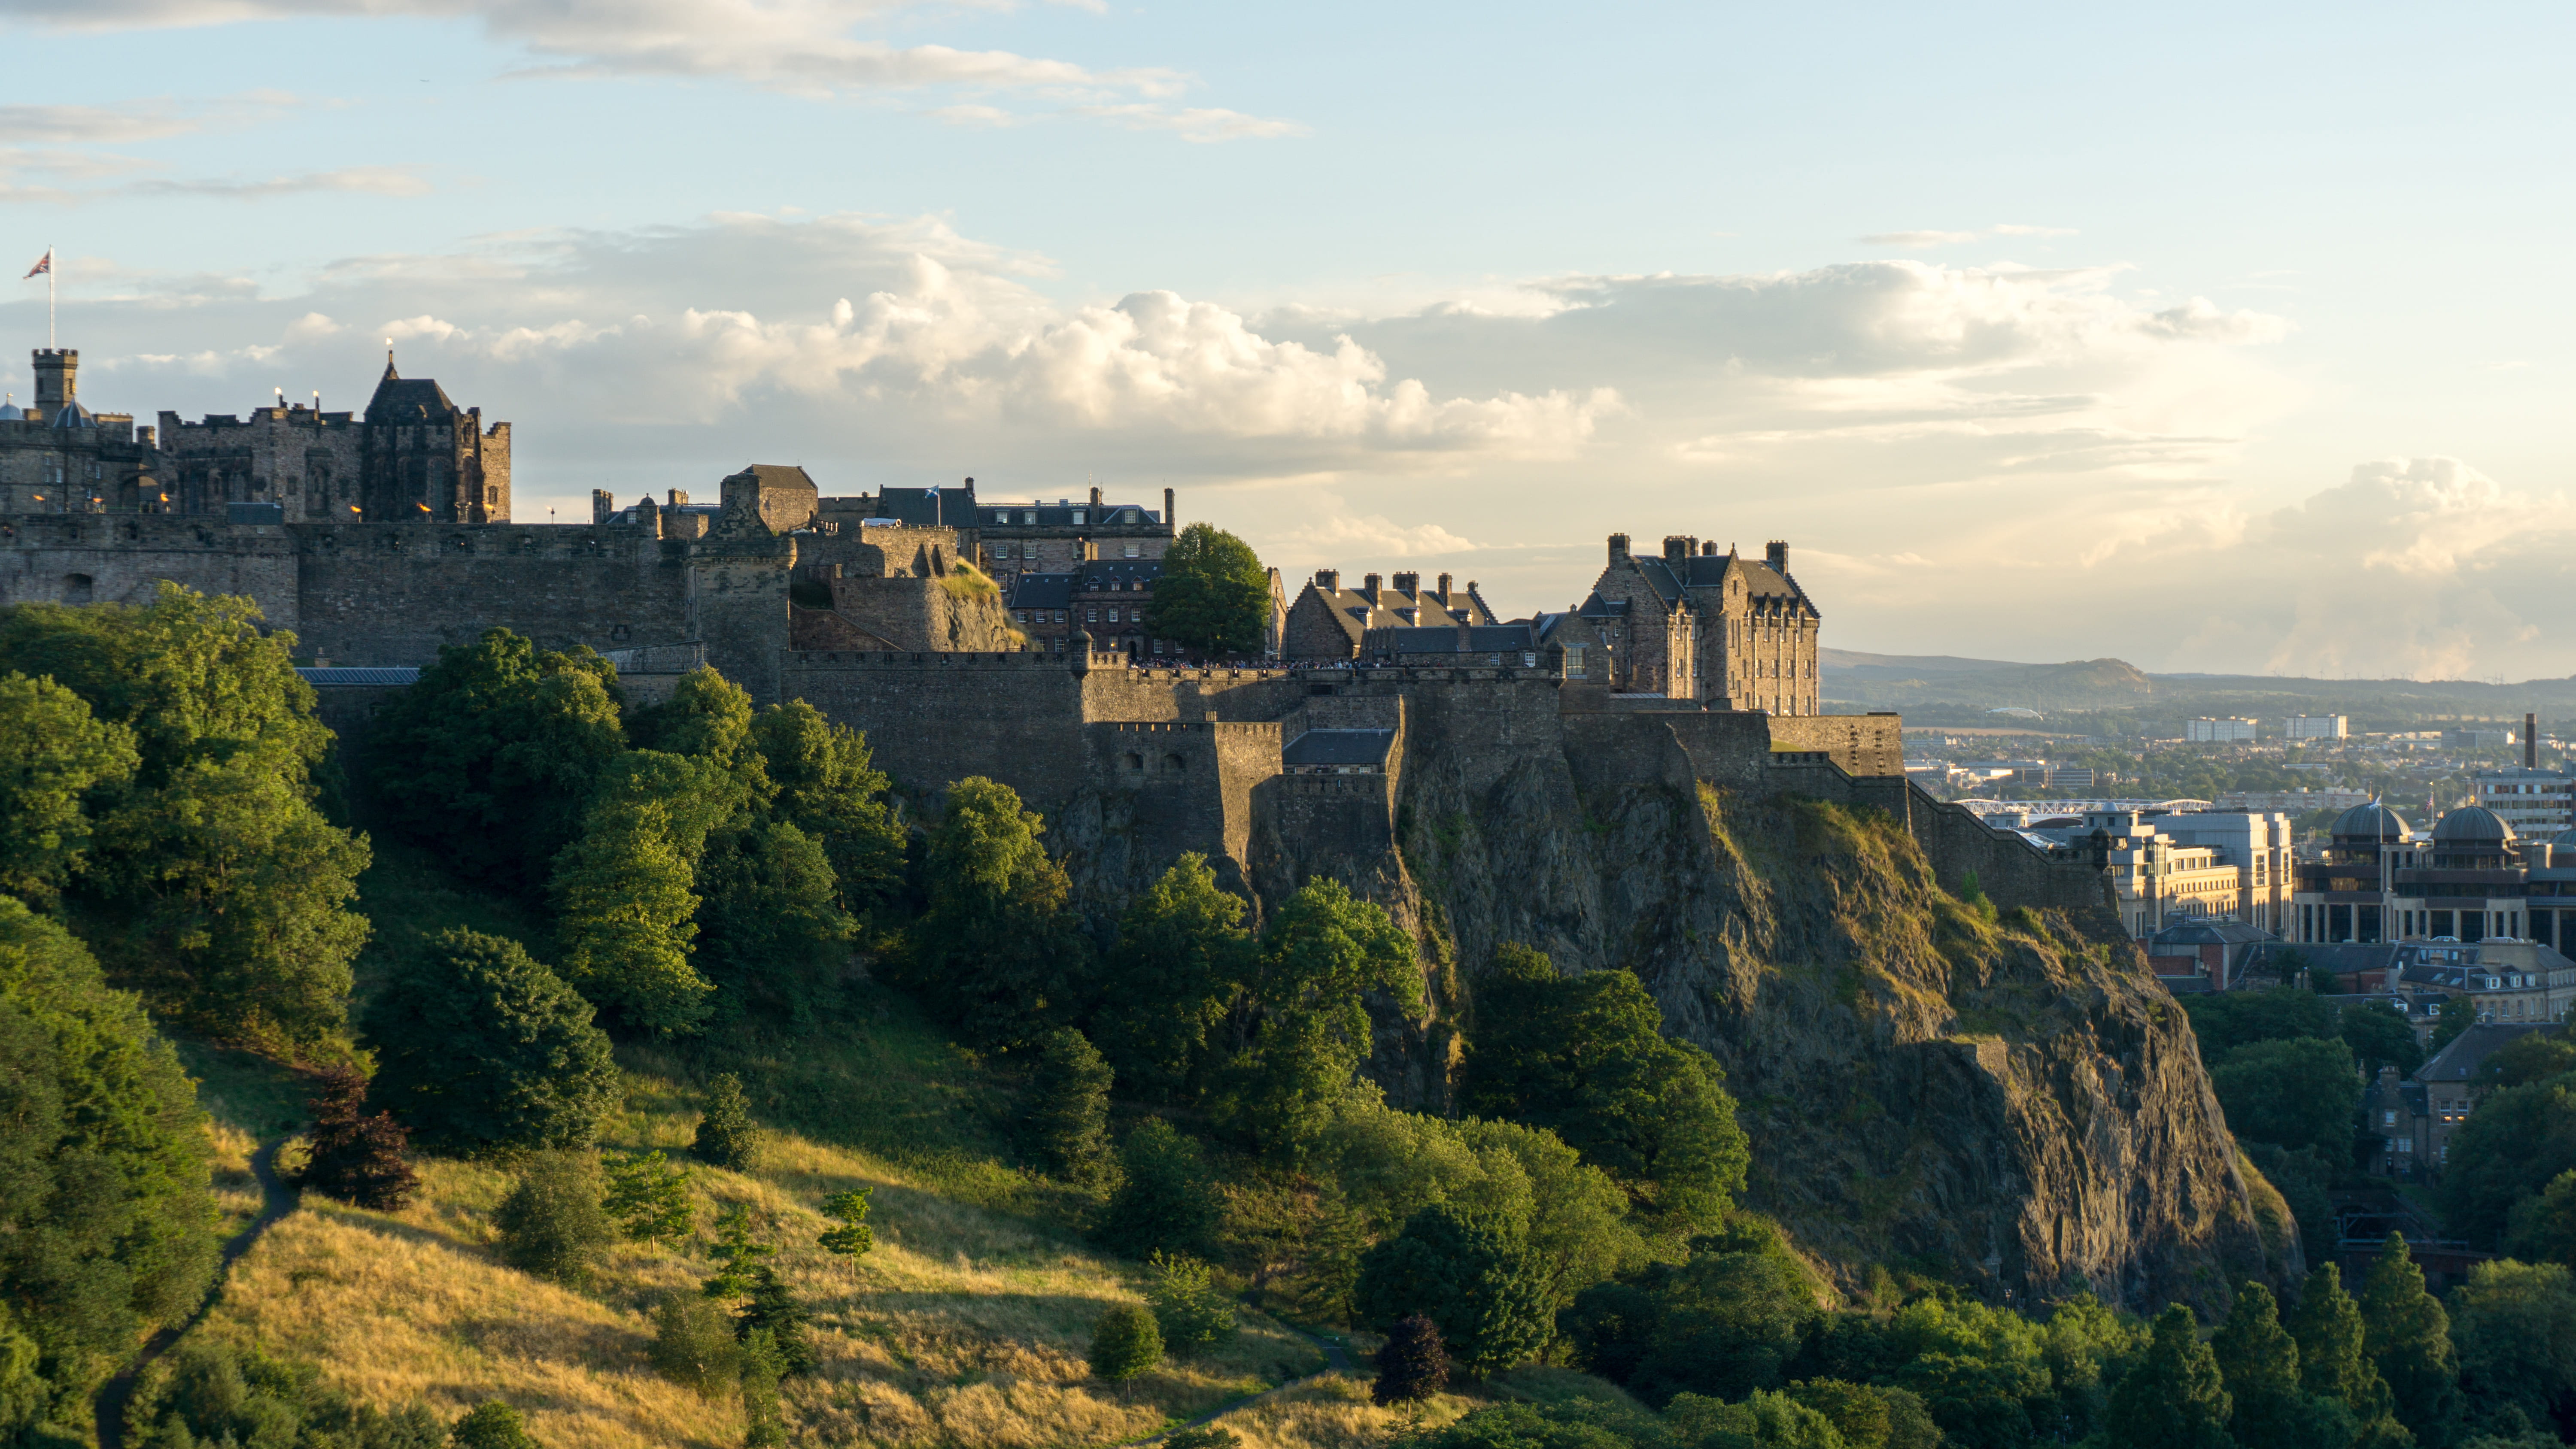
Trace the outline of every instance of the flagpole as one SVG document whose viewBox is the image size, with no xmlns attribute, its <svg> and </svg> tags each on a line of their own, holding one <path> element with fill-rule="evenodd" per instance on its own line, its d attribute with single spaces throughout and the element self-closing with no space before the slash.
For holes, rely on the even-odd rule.
<svg viewBox="0 0 2576 1449">
<path fill-rule="evenodd" d="M 56 280 L 55 251 L 53 245 L 49 244 L 47 255 L 48 305 L 48 351 L 58 350 L 56 327 Z"/>
</svg>

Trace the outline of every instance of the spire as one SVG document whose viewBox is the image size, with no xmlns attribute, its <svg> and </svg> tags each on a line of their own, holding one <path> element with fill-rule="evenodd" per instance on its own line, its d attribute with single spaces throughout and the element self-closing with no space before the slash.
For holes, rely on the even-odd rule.
<svg viewBox="0 0 2576 1449">
<path fill-rule="evenodd" d="M 389 336 L 386 340 L 387 356 L 387 364 L 383 375 L 380 381 L 398 380 L 399 376 L 395 366 L 393 340 Z"/>
</svg>

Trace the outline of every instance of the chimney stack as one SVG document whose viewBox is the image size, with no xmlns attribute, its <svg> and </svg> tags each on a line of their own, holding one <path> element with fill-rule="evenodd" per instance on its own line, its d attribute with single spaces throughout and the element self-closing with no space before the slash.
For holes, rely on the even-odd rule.
<svg viewBox="0 0 2576 1449">
<path fill-rule="evenodd" d="M 1375 605 L 1381 588 L 1382 576 L 1374 571 L 1364 575 L 1364 584 L 1361 592 Z"/>
<path fill-rule="evenodd" d="M 1788 545 L 1783 541 L 1775 541 L 1766 543 L 1766 561 L 1771 568 L 1785 576 L 1787 572 Z"/>
<path fill-rule="evenodd" d="M 1089 489 L 1089 504 L 1092 509 L 1098 509 L 1102 503 L 1102 489 L 1095 485 Z"/>
<path fill-rule="evenodd" d="M 1663 542 L 1663 555 L 1667 562 L 1685 561 L 1694 551 L 1694 540 L 1684 536 L 1666 536 Z"/>
<path fill-rule="evenodd" d="M 1321 591 L 1329 594 L 1338 592 L 1338 570 L 1328 568 L 1317 571 L 1314 577 L 1315 586 Z"/>
<path fill-rule="evenodd" d="M 1172 488 L 1166 487 L 1164 491 L 1163 523 L 1167 532 L 1176 532 L 1176 513 L 1175 494 Z"/>
<path fill-rule="evenodd" d="M 1406 595 L 1414 595 L 1419 593 L 1420 575 L 1416 572 L 1399 572 L 1393 575 L 1393 584 L 1396 592 Z"/>
<path fill-rule="evenodd" d="M 2526 713 L 2524 724 L 2525 764 L 2527 769 L 2537 770 L 2537 720 L 2536 713 Z"/>
<path fill-rule="evenodd" d="M 1445 604 L 1452 593 L 1452 575 L 1444 572 L 1438 575 L 1438 594 Z"/>
<path fill-rule="evenodd" d="M 1630 536 L 1624 533 L 1615 533 L 1608 536 L 1608 562 L 1613 566 L 1626 562 L 1630 553 Z"/>
<path fill-rule="evenodd" d="M 593 524 L 606 523 L 615 511 L 612 494 L 608 490 L 594 489 L 592 493 L 593 505 Z"/>
</svg>

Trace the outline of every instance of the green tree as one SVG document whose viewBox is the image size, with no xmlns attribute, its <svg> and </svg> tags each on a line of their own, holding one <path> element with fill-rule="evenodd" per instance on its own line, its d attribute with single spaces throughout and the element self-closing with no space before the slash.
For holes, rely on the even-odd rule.
<svg viewBox="0 0 2576 1449">
<path fill-rule="evenodd" d="M 758 1163 L 761 1133 L 751 1115 L 740 1077 L 733 1073 L 721 1073 L 712 1080 L 707 1090 L 705 1106 L 695 1133 L 692 1150 L 699 1159 L 728 1170 L 748 1172 Z"/>
<path fill-rule="evenodd" d="M 2576 1402 L 2576 1279 L 2559 1263 L 2533 1264 L 2507 1260 L 2475 1264 L 2468 1283 L 2451 1294 L 2449 1331 L 2458 1353 L 2462 1389 L 2474 1424 L 2501 1430 L 2510 1419 L 2529 1426 L 2561 1422 Z"/>
<path fill-rule="evenodd" d="M 2272 1143 L 2292 1150 L 2313 1147 L 2325 1153 L 2346 1150 L 2353 1134 L 2362 1088 L 2351 1049 L 2338 1039 L 2301 1038 L 2253 1043 L 2231 1051 L 2211 1073 L 2212 1085 L 2226 1113 L 2229 1126 L 2241 1140 Z"/>
<path fill-rule="evenodd" d="M 1187 650 L 1205 654 L 1257 656 L 1266 648 L 1271 599 L 1268 572 L 1252 549 L 1237 537 L 1203 522 L 1184 527 L 1166 548 L 1147 609 L 1149 627 L 1155 635 L 1180 642 Z"/>
<path fill-rule="evenodd" d="M 1204 1252 L 1213 1238 L 1221 1212 L 1214 1184 L 1196 1145 L 1160 1118 L 1152 1118 L 1133 1128 L 1122 1148 L 1120 1184 L 1104 1211 L 1099 1236 L 1104 1245 L 1131 1258 L 1157 1251 L 1194 1254 Z"/>
<path fill-rule="evenodd" d="M 1164 1347 L 1154 1315 L 1142 1305 L 1118 1304 L 1105 1311 L 1094 1324 L 1088 1359 L 1092 1374 L 1109 1382 L 1122 1382 L 1146 1372 L 1161 1361 Z"/>
<path fill-rule="evenodd" d="M 2505 1242 L 2512 1257 L 2526 1261 L 2576 1267 L 2576 1170 L 2561 1171 L 2540 1193 L 2520 1199 L 2511 1209 Z"/>
<path fill-rule="evenodd" d="M 93 789 L 118 787 L 131 779 L 139 763 L 130 729 L 97 719 L 86 699 L 52 681 L 12 673 L 0 676 L 0 891 L 40 905 L 49 904 L 85 863 L 94 825 L 83 805 Z"/>
<path fill-rule="evenodd" d="M 2126 1375 L 2113 1392 L 2109 1441 L 2114 1449 L 2234 1449 L 2226 1427 L 2233 1407 L 2210 1348 L 2199 1340 L 2190 1310 L 2171 1304 L 2156 1320 L 2152 1345 L 2143 1361 Z"/>
<path fill-rule="evenodd" d="M 1187 1357 L 1232 1339 L 1238 1328 L 1234 1307 L 1215 1286 L 1208 1265 L 1194 1258 L 1156 1253 L 1149 1262 L 1152 1276 L 1145 1293 L 1167 1350 Z"/>
<path fill-rule="evenodd" d="M 1070 882 L 1039 841 L 1045 825 L 1008 786 L 975 776 L 951 785 L 944 816 L 931 833 L 926 862 L 929 908 L 914 928 L 909 964 L 898 964 L 897 976 L 980 1046 L 1006 1048 L 1034 1043 L 1049 1029 L 1077 1017 L 1089 985 L 1088 951 L 1067 908 Z"/>
<path fill-rule="evenodd" d="M 522 1271 L 568 1283 L 582 1282 L 617 1234 L 601 1204 L 601 1185 L 596 1163 L 588 1152 L 547 1151 L 531 1155 L 511 1191 L 493 1213 L 501 1259 Z"/>
<path fill-rule="evenodd" d="M 2310 1272 L 2303 1287 L 2299 1304 L 2289 1326 L 2299 1348 L 2302 1388 L 2308 1395 L 2340 1405 L 2349 1415 L 2355 1436 L 2349 1441 L 2366 1449 L 2389 1449 L 2406 1444 L 2411 1435 L 2396 1421 L 2393 1394 L 2366 1351 L 2367 1329 L 2359 1307 L 2342 1287 L 2339 1269 L 2330 1262 Z"/>
<path fill-rule="evenodd" d="M 736 1203 L 720 1212 L 717 1222 L 717 1241 L 709 1248 L 709 1255 L 718 1265 L 718 1271 L 702 1285 L 702 1293 L 711 1300 L 747 1297 L 758 1282 L 758 1272 L 778 1250 L 772 1245 L 761 1243 L 754 1237 L 748 1204 Z"/>
<path fill-rule="evenodd" d="M 594 1002 L 639 1032 L 665 1036 L 693 1032 L 708 1013 L 711 987 L 691 959 L 700 901 L 694 890 L 698 857 L 705 841 L 702 800 L 709 774 L 676 757 L 638 750 L 622 763 L 622 777 L 605 787 L 582 821 L 581 833 L 555 862 L 551 886 L 557 913 L 557 936 L 565 977 Z"/>
<path fill-rule="evenodd" d="M 654 1369 L 664 1377 L 698 1394 L 701 1398 L 712 1399 L 734 1386 L 740 1373 L 742 1352 L 730 1319 L 716 1302 L 700 1294 L 674 1291 L 661 1299 L 654 1309 L 655 1336 L 648 1355 Z"/>
<path fill-rule="evenodd" d="M 1204 1078 L 1217 1030 L 1253 972 L 1254 942 L 1241 925 L 1246 901 L 1219 886 L 1204 854 L 1186 853 L 1124 912 L 1104 973 L 1101 1007 L 1094 1017 L 1094 1037 L 1130 1093 L 1160 1101 L 1184 1100 Z"/>
<path fill-rule="evenodd" d="M 1481 1222 L 1444 1203 L 1418 1212 L 1398 1236 L 1372 1248 L 1362 1256 L 1357 1299 L 1362 1316 L 1382 1331 L 1409 1314 L 1422 1313 L 1439 1325 L 1455 1359 L 1471 1372 L 1482 1375 L 1510 1367 L 1542 1349 L 1554 1335 L 1547 1273 L 1522 1236 L 1508 1224 Z"/>
<path fill-rule="evenodd" d="M 1448 1369 L 1446 1347 L 1435 1321 L 1418 1311 L 1399 1318 L 1388 1327 L 1384 1343 L 1376 1355 L 1378 1372 L 1371 1386 L 1372 1401 L 1388 1408 L 1399 1403 L 1417 1403 L 1438 1394 L 1447 1384 Z"/>
<path fill-rule="evenodd" d="M 2429 1052 L 2437 1054 L 2477 1021 L 2475 1003 L 2465 995 L 2446 999 L 2439 1011 L 2429 1043 Z"/>
<path fill-rule="evenodd" d="M 757 1261 L 750 1267 L 747 1301 L 735 1316 L 737 1338 L 748 1345 L 755 1335 L 766 1335 L 774 1348 L 783 1375 L 809 1373 L 820 1363 L 808 1330 L 809 1316 L 796 1300 L 773 1262 Z"/>
<path fill-rule="evenodd" d="M 2490 1247 L 2499 1241 L 2517 1204 L 2544 1191 L 2554 1178 L 2576 1167 L 2576 1077 L 2553 1079 L 2494 1091 L 2454 1133 L 2440 1187 L 2444 1226 L 2475 1244 Z"/>
<path fill-rule="evenodd" d="M 1848 1449 L 1882 1449 L 1894 1431 L 1893 1415 L 1889 1401 L 1881 1392 L 1868 1386 L 1832 1379 L 1794 1381 L 1785 1391 L 1786 1396 L 1827 1419 Z"/>
<path fill-rule="evenodd" d="M 756 1331 L 742 1341 L 739 1360 L 738 1383 L 747 1425 L 745 1442 L 748 1449 L 773 1449 L 788 1442 L 779 1390 L 780 1382 L 787 1370 L 784 1355 L 768 1333 Z"/>
<path fill-rule="evenodd" d="M 2254 991 L 2198 994 L 2183 1000 L 2205 1064 L 2214 1066 L 2233 1049 L 2259 1042 L 2336 1036 L 2337 1018 L 2334 1006 L 2313 993 L 2292 991 Z"/>
<path fill-rule="evenodd" d="M 525 1429 L 523 1420 L 516 1410 L 504 1402 L 493 1400 L 479 1405 L 461 1418 L 452 1428 L 449 1441 L 456 1449 L 541 1449 L 540 1445 Z"/>
<path fill-rule="evenodd" d="M 1028 1090 L 1028 1105 L 1022 1120 L 1026 1148 L 1051 1174 L 1086 1186 L 1101 1181 L 1114 1159 L 1108 1136 L 1109 1096 L 1113 1075 L 1107 1062 L 1080 1032 L 1066 1026 L 1048 1034 L 1042 1043 L 1040 1059 Z"/>
<path fill-rule="evenodd" d="M 1683 1265 L 1655 1265 L 1633 1280 L 1651 1299 L 1629 1387 L 1649 1403 L 1663 1403 L 1682 1391 L 1729 1398 L 1779 1386 L 1809 1327 L 1819 1318 L 1817 1283 L 1767 1224 L 1749 1223 L 1709 1236 Z"/>
<path fill-rule="evenodd" d="M 871 1189 L 854 1189 L 830 1195 L 822 1205 L 825 1215 L 833 1219 L 837 1225 L 819 1235 L 819 1245 L 838 1256 L 857 1257 L 865 1255 L 874 1245 L 873 1229 L 865 1222 L 870 1210 Z"/>
<path fill-rule="evenodd" d="M 541 651 L 527 638 L 495 627 L 472 644 L 443 646 L 415 683 L 381 708 L 369 737 L 376 801 L 396 830 L 436 847 L 443 862 L 463 874 L 519 890 L 544 880 L 548 864 L 573 837 L 593 790 L 625 746 L 614 667 L 584 646 L 565 652 Z"/>
<path fill-rule="evenodd" d="M 148 1326 L 180 1317 L 198 1301 L 214 1268 L 216 1247 L 204 1132 L 193 1084 L 134 998 L 107 988 L 97 963 L 63 928 L 0 896 L 0 1345 L 0 1433 L 21 1427 L 52 1402 L 85 1414 L 89 1392 L 137 1347 Z"/>
<path fill-rule="evenodd" d="M 453 928 L 436 937 L 428 950 L 404 965 L 370 1007 L 365 1026 L 380 1060 L 373 1095 L 426 1145 L 454 1152 L 587 1146 L 601 1120 L 622 1098 L 622 1085 L 605 1036 L 592 1023 L 592 1009 L 578 994 L 513 941 Z"/>
<path fill-rule="evenodd" d="M 2337 1449 L 2351 1440 L 2349 1412 L 2313 1398 L 2302 1386 L 2298 1345 L 2279 1320 L 2277 1302 L 2267 1288 L 2257 1283 L 2240 1284 L 2229 1316 L 2214 1336 L 2210 1346 L 2233 1409 L 2227 1428 L 2237 1444 L 2297 1449 Z"/>
<path fill-rule="evenodd" d="M 1463 1074 L 1463 1110 L 1544 1127 L 1625 1186 L 1653 1225 L 1676 1240 L 1713 1227 L 1730 1211 L 1751 1158 L 1720 1068 L 1705 1051 L 1663 1037 L 1661 1010 L 1632 973 L 1611 969 L 1563 979 L 1543 952 L 1507 942 L 1477 986 L 1477 1007 Z"/>
<path fill-rule="evenodd" d="M 619 1224 L 620 1231 L 630 1240 L 680 1243 L 696 1231 L 696 1210 L 689 1197 L 686 1168 L 668 1160 L 660 1150 L 623 1154 L 606 1166 L 608 1184 L 603 1210 Z"/>
<path fill-rule="evenodd" d="M 812 706 L 800 700 L 767 708 L 752 720 L 751 737 L 778 792 L 772 808 L 778 818 L 820 841 L 834 878 L 839 909 L 855 917 L 886 903 L 900 890 L 905 858 L 904 829 L 887 800 L 889 778 L 873 767 L 871 751 L 863 735 L 846 726 L 828 723 Z"/>
<path fill-rule="evenodd" d="M 2415 1037 L 2412 1025 L 2400 1011 L 2385 1002 L 2369 1001 L 2344 1006 L 2338 1017 L 2338 1032 L 2365 1073 L 2374 1077 L 2382 1066 L 2393 1066 L 2402 1077 L 2412 1073 L 2422 1064 L 2423 1052 Z"/>
<path fill-rule="evenodd" d="M 701 894 L 694 962 L 723 989 L 775 999 L 793 1013 L 810 1014 L 813 1003 L 836 974 L 855 931 L 855 922 L 838 906 L 838 885 L 822 841 L 783 821 L 750 824 L 712 836 L 694 872 L 693 885 Z"/>
<path fill-rule="evenodd" d="M 1319 879 L 1308 882 L 1279 907 L 1264 933 L 1251 995 L 1260 1010 L 1254 1038 L 1242 1053 L 1227 1116 L 1263 1150 L 1293 1161 L 1320 1131 L 1373 1041 L 1366 992 L 1385 992 L 1408 1014 L 1422 1010 L 1422 983 L 1414 942 L 1378 905 L 1354 897 L 1337 881 Z"/>
<path fill-rule="evenodd" d="M 2459 1429 L 2458 1368 L 2447 1316 L 2439 1302 L 2426 1291 L 2422 1272 L 2413 1261 L 2403 1236 L 2392 1232 L 2366 1275 L 2358 1303 L 2365 1326 L 2364 1350 L 2395 1398 L 2397 1417 L 2426 1449 L 2442 1449 L 2453 1441 Z"/>
<path fill-rule="evenodd" d="M 2514 1038 L 2486 1056 L 2477 1067 L 2477 1080 L 2489 1086 L 2513 1087 L 2542 1082 L 2576 1069 L 2576 1044 L 2553 1033 L 2531 1033 Z"/>
</svg>

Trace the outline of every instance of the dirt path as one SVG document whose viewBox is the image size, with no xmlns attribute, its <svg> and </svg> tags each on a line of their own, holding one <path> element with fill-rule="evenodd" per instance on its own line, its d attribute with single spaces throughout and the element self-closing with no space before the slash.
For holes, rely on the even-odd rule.
<svg viewBox="0 0 2576 1449">
<path fill-rule="evenodd" d="M 262 1145 L 251 1158 L 251 1168 L 262 1189 L 263 1203 L 259 1216 L 222 1246 L 215 1278 L 199 1307 L 182 1323 L 166 1326 L 153 1335 L 135 1360 L 106 1383 L 95 1400 L 96 1430 L 99 1449 L 123 1449 L 126 1413 L 139 1374 L 205 1318 L 219 1300 L 228 1270 L 256 1241 L 265 1230 L 297 1205 L 297 1194 L 276 1175 L 274 1160 L 285 1139 L 281 1138 Z"/>
<path fill-rule="evenodd" d="M 1302 1334 L 1322 1348 L 1328 1364 L 1324 1371 L 1281 1384 L 1271 1389 L 1231 1402 L 1188 1422 L 1165 1429 L 1140 1439 L 1125 1441 L 1127 1445 L 1142 1446 L 1158 1444 L 1173 1434 L 1207 1425 L 1223 1417 L 1251 1407 L 1273 1397 L 1331 1374 L 1351 1371 L 1351 1361 L 1345 1349 L 1339 1344 L 1315 1334 Z"/>
</svg>

